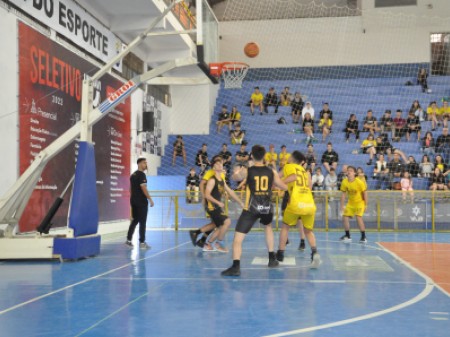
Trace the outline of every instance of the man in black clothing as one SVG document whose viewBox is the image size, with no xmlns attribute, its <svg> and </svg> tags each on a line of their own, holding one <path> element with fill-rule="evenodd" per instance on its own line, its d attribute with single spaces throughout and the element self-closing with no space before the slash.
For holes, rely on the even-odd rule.
<svg viewBox="0 0 450 337">
<path fill-rule="evenodd" d="M 242 166 L 248 166 L 249 154 L 247 150 L 246 152 L 246 143 L 242 143 L 244 144 L 241 144 L 240 150 L 236 152 L 235 156 L 235 160 L 236 164 L 238 164 Z"/>
<path fill-rule="evenodd" d="M 448 161 L 450 158 L 449 159 L 450 149 L 450 136 L 448 133 L 448 128 L 444 127 L 442 131 L 442 134 L 438 136 L 436 140 L 436 144 L 435 149 L 436 147 L 436 152 L 442 154 L 444 161 Z"/>
<path fill-rule="evenodd" d="M 273 106 L 275 107 L 275 111 L 273 112 L 277 113 L 279 104 L 277 95 L 273 87 L 272 86 L 269 90 L 269 91 L 265 96 L 263 104 L 264 106 L 264 112 L 267 113 L 268 113 L 268 108 L 269 106 Z"/>
<path fill-rule="evenodd" d="M 189 174 L 186 178 L 186 192 L 187 202 L 191 204 L 192 201 L 197 202 L 199 201 L 199 192 L 200 178 L 196 173 L 196 171 L 194 167 L 192 167 Z"/>
<path fill-rule="evenodd" d="M 388 167 L 390 175 L 390 185 L 392 186 L 393 181 L 394 182 L 398 182 L 400 181 L 402 176 L 405 169 L 405 168 L 401 161 L 400 160 L 400 154 L 396 152 L 392 161 L 389 162 Z"/>
<path fill-rule="evenodd" d="M 201 169 L 200 175 L 202 175 L 206 169 L 206 168 L 210 166 L 210 162 L 208 158 L 207 149 L 207 145 L 205 142 L 203 145 L 202 143 L 202 148 L 197 152 L 196 159 L 196 165 L 200 167 Z"/>
<path fill-rule="evenodd" d="M 142 249 L 148 249 L 151 247 L 145 242 L 146 226 L 148 207 L 148 202 L 150 202 L 150 207 L 154 207 L 154 203 L 148 192 L 147 187 L 147 180 L 144 171 L 147 170 L 147 163 L 145 158 L 139 158 L 137 161 L 138 169 L 130 177 L 130 193 L 131 191 L 130 199 L 132 219 L 127 235 L 126 245 L 133 247 L 132 238 L 137 224 L 139 224 L 139 247 Z"/>
<path fill-rule="evenodd" d="M 269 253 L 269 259 L 268 268 L 277 267 L 279 264 L 276 258 L 274 250 L 274 237 L 272 228 L 273 214 L 273 206 L 271 200 L 272 193 L 271 190 L 273 184 L 283 190 L 287 190 L 287 186 L 279 177 L 276 171 L 264 165 L 264 156 L 266 151 L 263 146 L 257 145 L 252 147 L 252 158 L 256 164 L 248 169 L 245 203 L 244 208 L 237 223 L 233 244 L 233 265 L 229 268 L 221 273 L 222 276 L 240 276 L 240 261 L 242 250 L 242 244 L 246 235 L 250 230 L 258 219 L 265 227 L 266 242 Z"/>
<path fill-rule="evenodd" d="M 326 112 L 328 115 L 329 119 L 333 120 L 333 113 L 329 108 L 329 104 L 327 103 L 323 103 L 323 108 L 320 112 L 319 115 L 320 113 L 320 119 L 323 119 L 323 116 Z"/>
<path fill-rule="evenodd" d="M 380 122 L 380 128 L 382 133 L 388 131 L 392 131 L 393 125 L 393 119 L 391 115 L 391 110 L 386 110 L 383 116 L 381 117 Z"/>
<path fill-rule="evenodd" d="M 226 142 L 225 144 L 224 142 L 222 146 L 222 151 L 217 154 L 223 158 L 223 164 L 224 168 L 226 171 L 226 181 L 228 185 L 229 183 L 230 170 L 231 166 L 232 160 L 232 155 L 230 151 L 228 151 Z"/>
<path fill-rule="evenodd" d="M 338 174 L 337 179 L 337 187 L 339 191 L 341 186 L 342 182 L 347 176 L 347 171 L 348 165 L 344 164 L 343 166 L 342 164 L 342 169 L 340 173 Z"/>
<path fill-rule="evenodd" d="M 327 149 L 323 154 L 321 160 L 322 164 L 327 171 L 330 172 L 330 167 L 333 167 L 336 171 L 339 159 L 339 155 L 333 150 L 331 141 L 327 145 Z"/>
</svg>

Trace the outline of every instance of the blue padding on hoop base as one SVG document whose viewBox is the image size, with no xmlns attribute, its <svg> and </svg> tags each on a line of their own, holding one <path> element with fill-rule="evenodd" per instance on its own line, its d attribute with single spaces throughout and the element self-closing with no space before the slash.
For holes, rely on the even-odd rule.
<svg viewBox="0 0 450 337">
<path fill-rule="evenodd" d="M 77 160 L 75 175 L 69 218 L 69 227 L 73 229 L 75 237 L 84 235 L 97 234 L 99 217 L 98 212 L 98 204 L 96 186 L 96 168 L 93 144 L 86 142 L 79 142 L 79 146 Z"/>
<path fill-rule="evenodd" d="M 79 259 L 94 256 L 100 254 L 100 247 L 101 239 L 100 235 L 89 235 L 91 236 L 86 236 L 74 238 L 55 238 L 53 246 L 53 254 L 58 254 L 64 259 Z"/>
</svg>

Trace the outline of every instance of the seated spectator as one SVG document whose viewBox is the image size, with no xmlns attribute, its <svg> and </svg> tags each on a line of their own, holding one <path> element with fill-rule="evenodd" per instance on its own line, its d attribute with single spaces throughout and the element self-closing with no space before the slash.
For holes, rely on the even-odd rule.
<svg viewBox="0 0 450 337">
<path fill-rule="evenodd" d="M 287 161 L 291 155 L 291 154 L 287 152 L 286 144 L 281 146 L 281 151 L 279 155 L 279 166 L 280 170 L 282 169 L 287 162 Z"/>
<path fill-rule="evenodd" d="M 408 171 L 405 171 L 401 180 L 400 181 L 403 201 L 406 201 L 406 197 L 407 193 L 410 197 L 412 203 L 414 199 L 413 181 Z"/>
<path fill-rule="evenodd" d="M 329 171 L 330 173 L 330 168 L 333 167 L 336 171 L 339 159 L 339 155 L 333 150 L 332 144 L 330 141 L 327 145 L 327 149 L 323 154 L 321 160 L 322 164 L 328 173 Z"/>
<path fill-rule="evenodd" d="M 316 159 L 317 157 L 314 151 L 313 144 L 309 143 L 307 147 L 307 152 L 305 153 L 305 157 L 307 166 L 306 168 L 312 172 L 314 172 L 316 164 Z"/>
<path fill-rule="evenodd" d="M 369 154 L 369 160 L 366 165 L 372 165 L 374 156 L 375 156 L 376 152 L 376 148 L 377 144 L 372 134 L 369 134 L 367 137 L 361 144 L 362 153 L 367 154 Z"/>
<path fill-rule="evenodd" d="M 418 100 L 415 100 L 412 104 L 410 109 L 409 112 L 410 113 L 414 113 L 414 115 L 418 117 L 420 122 L 424 121 L 425 120 L 425 116 L 424 115 L 423 110 Z"/>
<path fill-rule="evenodd" d="M 375 148 L 378 155 L 383 154 L 383 155 L 387 155 L 388 160 L 391 160 L 392 154 L 395 148 L 394 149 L 388 139 L 387 134 L 383 134 L 376 137 L 376 144 Z"/>
<path fill-rule="evenodd" d="M 292 113 L 291 111 L 293 123 L 299 123 L 303 108 L 304 108 L 304 103 L 300 94 L 300 92 L 296 92 L 294 97 L 292 101 L 291 100 Z"/>
<path fill-rule="evenodd" d="M 200 178 L 198 174 L 196 172 L 195 168 L 191 168 L 189 174 L 186 178 L 186 199 L 188 203 L 195 202 L 199 202 L 199 192 Z"/>
<path fill-rule="evenodd" d="M 432 160 L 434 160 L 435 152 L 435 141 L 431 132 L 429 131 L 427 132 L 426 132 L 425 136 L 422 140 L 421 149 L 422 147 L 422 152 L 426 155 Z"/>
<path fill-rule="evenodd" d="M 357 141 L 359 140 L 359 136 L 360 132 L 358 129 L 358 125 L 359 123 L 356 118 L 356 116 L 355 114 L 351 114 L 348 120 L 347 119 L 345 130 L 344 130 L 346 134 L 346 140 L 348 143 L 350 135 L 351 134 L 355 134 L 356 140 Z"/>
<path fill-rule="evenodd" d="M 333 118 L 333 113 L 329 108 L 329 104 L 327 103 L 323 103 L 323 107 L 319 114 L 320 119 L 322 119 L 324 114 L 327 113 L 329 118 L 332 120 Z"/>
<path fill-rule="evenodd" d="M 223 127 L 223 126 L 227 125 L 229 129 L 230 132 L 232 123 L 229 112 L 228 113 L 227 107 L 226 105 L 222 105 L 222 109 L 220 113 L 219 114 L 217 123 L 216 121 L 217 127 L 217 133 L 220 133 L 220 131 Z"/>
<path fill-rule="evenodd" d="M 172 166 L 175 166 L 176 162 L 176 157 L 181 156 L 183 157 L 183 160 L 185 167 L 187 163 L 186 157 L 186 153 L 183 138 L 181 135 L 178 135 L 173 145 L 173 151 Z"/>
<path fill-rule="evenodd" d="M 245 131 L 243 130 L 241 130 L 241 126 L 238 122 L 236 125 L 235 123 L 234 129 L 230 131 L 230 138 L 231 144 L 235 145 L 238 144 L 242 144 L 243 141 L 245 136 Z"/>
<path fill-rule="evenodd" d="M 426 69 L 424 68 L 420 68 L 417 77 L 417 84 L 422 86 L 422 92 L 428 92 L 428 87 L 427 80 L 428 74 Z"/>
<path fill-rule="evenodd" d="M 315 112 L 313 107 L 312 106 L 311 102 L 307 101 L 305 105 L 302 110 L 302 119 L 304 119 L 306 114 L 309 113 L 312 119 L 314 119 Z"/>
<path fill-rule="evenodd" d="M 325 187 L 327 191 L 337 191 L 338 179 L 338 178 L 334 169 L 335 168 L 330 168 L 330 171 L 328 175 L 326 176 L 325 181 Z"/>
<path fill-rule="evenodd" d="M 202 146 L 202 148 L 197 152 L 196 159 L 196 165 L 200 167 L 201 169 L 200 175 L 202 175 L 206 169 L 206 168 L 210 166 L 210 162 L 208 158 L 207 149 L 207 145 L 205 142 Z"/>
<path fill-rule="evenodd" d="M 437 125 L 438 126 L 439 125 L 438 116 L 440 116 L 440 114 L 436 101 L 432 101 L 428 107 L 426 113 L 427 111 L 427 120 L 432 122 L 432 131 L 435 131 Z"/>
<path fill-rule="evenodd" d="M 420 142 L 421 130 L 421 126 L 419 118 L 413 112 L 409 112 L 408 119 L 407 117 L 406 124 L 406 128 L 407 132 L 406 133 L 406 138 L 408 142 L 410 139 L 411 134 L 415 132 L 417 133 L 417 141 Z"/>
<path fill-rule="evenodd" d="M 230 151 L 228 151 L 227 144 L 225 143 L 223 143 L 221 152 L 220 152 L 217 154 L 223 158 L 223 166 L 226 171 L 226 179 L 227 183 L 229 182 L 230 172 L 232 160 L 232 155 Z"/>
<path fill-rule="evenodd" d="M 337 181 L 338 185 L 337 186 L 339 191 L 343 180 L 343 179 L 347 177 L 347 171 L 348 165 L 344 164 L 342 167 L 341 171 L 338 175 L 337 177 Z"/>
<path fill-rule="evenodd" d="M 266 165 L 276 170 L 277 168 L 277 162 L 278 156 L 274 149 L 274 145 L 270 143 L 269 147 L 269 151 L 265 154 L 264 158 Z"/>
<path fill-rule="evenodd" d="M 435 168 L 439 168 L 442 173 L 445 177 L 450 173 L 450 171 L 447 164 L 446 163 L 445 164 L 441 155 L 436 155 L 434 165 Z"/>
<path fill-rule="evenodd" d="M 380 122 L 380 130 L 382 133 L 390 131 L 392 131 L 393 127 L 393 120 L 391 116 L 391 110 L 386 110 L 383 116 L 381 117 Z"/>
<path fill-rule="evenodd" d="M 390 189 L 389 183 L 390 181 L 390 176 L 388 167 L 388 163 L 385 161 L 384 156 L 383 154 L 380 154 L 377 161 L 376 161 L 373 173 L 373 178 L 377 180 L 376 189 L 378 190 L 383 189 L 383 185 L 384 185 L 384 189 L 388 188 Z"/>
<path fill-rule="evenodd" d="M 254 109 L 255 107 L 259 107 L 261 116 L 262 114 L 264 109 L 263 106 L 264 95 L 260 92 L 259 87 L 255 87 L 254 90 L 254 91 L 251 96 L 251 102 L 250 104 L 251 114 L 254 115 Z"/>
<path fill-rule="evenodd" d="M 448 128 L 444 127 L 442 131 L 442 134 L 437 137 L 435 147 L 435 151 L 438 153 L 442 154 L 442 155 L 445 159 L 447 162 L 450 158 L 450 136 L 448 132 Z"/>
<path fill-rule="evenodd" d="M 325 178 L 323 175 L 320 167 L 318 167 L 317 169 L 316 167 L 315 173 L 316 174 L 312 175 L 312 185 L 313 191 L 320 191 L 324 190 L 324 182 Z"/>
<path fill-rule="evenodd" d="M 378 126 L 376 117 L 373 116 L 373 114 L 372 110 L 368 110 L 366 115 L 363 120 L 363 127 L 362 131 L 364 132 L 368 132 L 373 135 L 377 132 L 381 130 L 380 129 Z"/>
<path fill-rule="evenodd" d="M 270 106 L 274 106 L 275 108 L 274 113 L 277 113 L 278 111 L 278 107 L 279 103 L 277 93 L 276 93 L 274 88 L 272 86 L 266 94 L 264 100 L 264 109 L 265 113 L 268 113 L 268 107 Z"/>
<path fill-rule="evenodd" d="M 332 121 L 329 117 L 327 113 L 324 113 L 322 118 L 319 123 L 319 129 L 321 129 L 322 133 L 322 142 L 325 142 L 326 139 L 329 134 L 331 133 Z"/>
<path fill-rule="evenodd" d="M 286 86 L 280 94 L 280 99 L 279 104 L 282 106 L 290 106 L 292 99 L 292 94 L 289 92 L 290 88 Z"/>
<path fill-rule="evenodd" d="M 444 120 L 444 127 L 447 127 L 448 120 L 450 117 L 450 106 L 448 105 L 448 101 L 444 100 L 443 103 L 442 107 L 440 109 L 440 114 L 443 116 Z"/>
<path fill-rule="evenodd" d="M 411 177 L 419 177 L 420 175 L 420 168 L 418 163 L 416 162 L 414 157 L 413 156 L 409 156 L 408 158 L 408 162 L 406 164 L 405 170 L 409 173 Z"/>
<path fill-rule="evenodd" d="M 314 121 L 309 113 L 308 113 L 304 116 L 302 124 L 303 126 L 303 130 L 307 137 L 307 143 L 308 143 L 313 139 L 315 139 L 313 134 L 314 130 Z"/>
<path fill-rule="evenodd" d="M 364 171 L 361 167 L 358 167 L 356 172 L 357 174 L 356 173 L 356 178 L 360 179 L 362 181 L 366 184 L 366 189 L 367 187 L 367 176 Z"/>
<path fill-rule="evenodd" d="M 249 160 L 250 156 L 247 150 L 246 149 L 246 142 L 243 142 L 241 145 L 240 150 L 236 152 L 235 157 L 235 163 L 239 165 L 239 166 L 243 166 L 247 167 L 248 165 Z"/>
<path fill-rule="evenodd" d="M 434 169 L 434 164 L 430 161 L 428 156 L 427 155 L 423 155 L 421 163 L 419 164 L 420 176 L 426 178 L 430 178 L 433 173 Z"/>
<path fill-rule="evenodd" d="M 398 153 L 394 153 L 394 158 L 389 162 L 388 167 L 390 175 L 390 179 L 391 187 L 394 182 L 399 182 L 401 178 L 404 171 L 404 165 L 401 163 L 400 158 L 400 154 Z"/>
<path fill-rule="evenodd" d="M 435 191 L 449 190 L 446 184 L 445 183 L 445 177 L 439 168 L 435 167 L 434 170 L 433 174 L 431 176 L 430 183 L 431 181 L 430 190 Z"/>
<path fill-rule="evenodd" d="M 402 117 L 402 110 L 398 109 L 396 113 L 396 116 L 393 120 L 393 124 L 394 128 L 393 129 L 393 133 L 392 137 L 393 141 L 400 141 L 402 137 L 406 134 L 407 130 L 406 125 L 406 121 L 407 120 Z"/>
<path fill-rule="evenodd" d="M 234 125 L 241 122 L 241 115 L 239 111 L 238 111 L 236 106 L 233 106 L 230 114 L 229 119 L 231 120 L 232 124 L 233 125 Z"/>
</svg>

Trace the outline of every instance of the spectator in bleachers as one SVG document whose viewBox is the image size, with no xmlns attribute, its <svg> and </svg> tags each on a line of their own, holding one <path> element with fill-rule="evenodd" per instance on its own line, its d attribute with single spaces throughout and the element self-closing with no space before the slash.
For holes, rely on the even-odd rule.
<svg viewBox="0 0 450 337">
<path fill-rule="evenodd" d="M 361 167 L 358 167 L 357 169 L 357 173 L 356 177 L 362 181 L 366 184 L 366 188 L 367 186 L 367 182 L 368 178 L 364 171 Z"/>
<path fill-rule="evenodd" d="M 172 166 L 175 166 L 176 162 L 176 157 L 181 156 L 183 157 L 183 160 L 185 167 L 187 163 L 185 147 L 183 139 L 184 138 L 180 135 L 178 135 L 176 140 L 173 145 L 173 151 L 172 162 Z"/>
<path fill-rule="evenodd" d="M 422 152 L 426 155 L 433 161 L 435 154 L 435 141 L 433 135 L 429 130 L 428 132 L 426 132 L 425 136 L 422 140 L 421 149 L 422 147 Z"/>
<path fill-rule="evenodd" d="M 196 159 L 196 165 L 200 167 L 201 169 L 200 175 L 202 175 L 206 169 L 206 168 L 210 166 L 210 161 L 208 158 L 207 149 L 207 145 L 205 142 L 202 146 L 202 148 L 197 152 Z"/>
<path fill-rule="evenodd" d="M 441 171 L 438 167 L 435 167 L 434 170 L 433 174 L 431 176 L 430 183 L 431 181 L 430 190 L 435 191 L 449 190 L 445 182 L 445 177 Z"/>
<path fill-rule="evenodd" d="M 264 104 L 264 109 L 265 113 L 268 113 L 268 107 L 270 106 L 274 106 L 275 108 L 274 113 L 277 113 L 278 111 L 278 107 L 279 103 L 277 93 L 276 93 L 274 88 L 272 86 L 267 93 L 266 93 L 263 104 Z"/>
<path fill-rule="evenodd" d="M 447 123 L 449 118 L 450 118 L 450 106 L 448 105 L 448 101 L 444 100 L 443 103 L 442 107 L 440 108 L 440 112 L 444 119 L 444 123 Z M 444 127 L 448 126 L 446 125 L 448 124 L 444 124 Z"/>
<path fill-rule="evenodd" d="M 406 121 L 407 120 L 402 117 L 402 110 L 398 109 L 396 112 L 396 116 L 393 120 L 393 126 L 394 126 L 392 139 L 397 142 L 401 140 L 401 136 L 402 137 L 406 134 L 407 130 L 406 125 Z"/>
<path fill-rule="evenodd" d="M 235 157 L 235 163 L 241 166 L 243 166 L 247 167 L 248 165 L 249 160 L 250 156 L 246 148 L 247 143 L 245 142 L 244 141 L 241 145 L 240 150 L 236 152 Z"/>
<path fill-rule="evenodd" d="M 413 180 L 412 180 L 411 176 L 408 171 L 405 171 L 401 180 L 400 181 L 403 201 L 406 201 L 406 195 L 408 194 L 411 200 L 412 203 L 414 199 L 414 197 Z"/>
<path fill-rule="evenodd" d="M 281 106 L 290 106 L 292 99 L 292 94 L 289 92 L 290 88 L 286 86 L 280 94 L 280 98 L 279 103 Z"/>
<path fill-rule="evenodd" d="M 413 112 L 415 116 L 419 117 L 419 121 L 424 121 L 425 119 L 425 117 L 423 113 L 423 110 L 418 100 L 415 100 L 412 104 L 410 109 L 409 112 L 409 113 Z"/>
<path fill-rule="evenodd" d="M 325 178 L 320 167 L 318 167 L 317 169 L 316 167 L 315 173 L 316 174 L 312 175 L 312 185 L 313 191 L 320 191 L 324 190 L 324 182 Z"/>
<path fill-rule="evenodd" d="M 305 105 L 302 110 L 302 119 L 304 119 L 306 114 L 309 113 L 312 119 L 314 119 L 315 112 L 313 107 L 312 106 L 311 102 L 307 101 Z"/>
<path fill-rule="evenodd" d="M 366 139 L 362 142 L 360 148 L 361 146 L 362 153 L 367 154 L 369 154 L 369 160 L 366 165 L 372 165 L 374 156 L 376 155 L 376 149 L 377 143 L 374 139 L 374 136 L 371 134 L 369 134 Z"/>
<path fill-rule="evenodd" d="M 280 170 L 282 169 L 287 162 L 287 161 L 291 155 L 291 154 L 287 152 L 286 144 L 281 146 L 281 151 L 279 155 L 279 166 Z"/>
<path fill-rule="evenodd" d="M 196 168 L 192 167 L 189 174 L 186 178 L 186 198 L 188 203 L 195 202 L 199 202 L 199 192 L 200 178 L 198 174 L 196 172 Z"/>
<path fill-rule="evenodd" d="M 424 68 L 420 68 L 417 77 L 417 84 L 421 85 L 422 89 L 422 92 L 428 92 L 428 87 L 427 80 L 428 74 L 426 69 Z"/>
<path fill-rule="evenodd" d="M 244 140 L 245 135 L 245 131 L 243 130 L 241 130 L 241 126 L 240 123 L 236 123 L 233 130 L 230 131 L 230 138 L 231 144 L 235 145 L 238 144 L 242 144 L 242 143 Z"/>
<path fill-rule="evenodd" d="M 307 151 L 305 154 L 305 156 L 307 167 L 311 172 L 314 172 L 316 164 L 317 158 L 316 153 L 315 155 L 313 144 L 309 143 L 307 147 Z"/>
<path fill-rule="evenodd" d="M 380 127 L 379 129 L 378 124 L 376 117 L 373 116 L 373 114 L 372 110 L 368 110 L 366 115 L 363 120 L 363 127 L 362 132 L 368 132 L 373 135 L 377 132 L 380 131 Z"/>
<path fill-rule="evenodd" d="M 334 169 L 335 168 L 331 168 L 329 173 L 326 177 L 325 180 L 325 187 L 327 191 L 337 191 L 338 179 L 338 178 Z"/>
<path fill-rule="evenodd" d="M 383 116 L 381 117 L 380 122 L 380 130 L 382 133 L 392 131 L 393 125 L 393 120 L 391 114 L 391 110 L 386 110 Z"/>
<path fill-rule="evenodd" d="M 267 166 L 271 167 L 272 169 L 277 170 L 277 162 L 278 156 L 276 152 L 275 151 L 274 146 L 275 145 L 271 144 L 269 146 L 269 151 L 265 153 L 264 160 Z"/>
<path fill-rule="evenodd" d="M 221 152 L 220 152 L 217 154 L 223 158 L 223 166 L 226 171 L 226 180 L 228 184 L 229 182 L 230 172 L 232 161 L 232 155 L 230 151 L 228 151 L 227 144 L 225 143 L 223 143 Z"/>
<path fill-rule="evenodd" d="M 450 151 L 450 136 L 448 132 L 448 128 L 444 127 L 442 131 L 442 134 L 437 137 L 435 147 L 435 151 L 438 153 L 442 154 L 446 161 L 448 161 L 450 156 L 449 157 Z"/>
<path fill-rule="evenodd" d="M 250 104 L 251 114 L 254 115 L 254 111 L 255 107 L 259 107 L 261 116 L 262 114 L 264 109 L 263 104 L 264 97 L 262 93 L 260 92 L 259 87 L 255 87 L 254 90 L 254 91 L 251 96 L 251 100 Z"/>
<path fill-rule="evenodd" d="M 439 124 L 438 118 L 439 114 L 439 109 L 438 109 L 436 101 L 432 101 L 428 107 L 427 110 L 427 120 L 432 122 L 432 131 L 435 131 L 437 125 L 438 126 Z"/>
<path fill-rule="evenodd" d="M 420 172 L 420 176 L 426 178 L 430 178 L 433 173 L 434 169 L 434 165 L 430 160 L 428 156 L 429 155 L 423 155 L 421 163 L 419 165 Z"/>
<path fill-rule="evenodd" d="M 411 134 L 415 132 L 417 133 L 417 141 L 420 142 L 421 130 L 421 126 L 420 122 L 419 117 L 414 114 L 415 113 L 410 111 L 408 117 L 406 121 L 406 129 L 407 127 L 406 138 L 408 142 L 410 139 Z"/>
<path fill-rule="evenodd" d="M 241 122 L 241 115 L 239 111 L 238 111 L 236 106 L 233 106 L 229 117 L 232 123 L 232 125 L 234 125 Z"/>
<path fill-rule="evenodd" d="M 404 171 L 404 166 L 400 160 L 400 154 L 396 152 L 395 154 L 394 152 L 394 157 L 389 163 L 388 167 L 390 175 L 390 185 L 392 186 L 394 182 L 399 182 L 401 178 Z"/>
<path fill-rule="evenodd" d="M 307 137 L 307 142 L 308 144 L 311 140 L 315 139 L 313 134 L 314 130 L 314 121 L 309 113 L 308 113 L 304 116 L 302 124 L 304 132 Z"/>
<path fill-rule="evenodd" d="M 328 114 L 324 112 L 322 120 L 321 118 L 319 124 L 320 125 L 318 125 L 322 132 L 322 142 L 325 142 L 327 137 L 331 132 L 332 125 L 333 123 Z"/>
<path fill-rule="evenodd" d="M 420 176 L 420 171 L 419 162 L 418 164 L 413 156 L 409 156 L 408 159 L 408 163 L 407 161 L 405 169 L 411 176 L 412 177 L 416 177 Z"/>
<path fill-rule="evenodd" d="M 338 174 L 337 178 L 338 190 L 340 190 L 342 182 L 347 176 L 347 171 L 348 165 L 344 164 L 342 167 L 341 172 Z"/>
<path fill-rule="evenodd" d="M 217 133 L 220 133 L 220 131 L 226 124 L 228 127 L 229 131 L 231 131 L 231 127 L 232 123 L 229 112 L 228 113 L 227 107 L 226 105 L 222 105 L 222 109 L 218 116 L 218 121 L 216 122 L 217 126 Z"/>
<path fill-rule="evenodd" d="M 339 156 L 338 153 L 333 150 L 333 147 L 331 142 L 330 141 L 327 145 L 327 149 L 323 154 L 321 160 L 322 164 L 328 173 L 329 171 L 330 173 L 330 168 L 333 167 L 336 171 L 339 160 Z"/>
<path fill-rule="evenodd" d="M 389 161 L 392 159 L 393 147 L 389 141 L 387 136 L 388 135 L 384 134 L 377 136 L 376 141 L 376 147 L 375 145 L 376 152 L 379 156 L 381 154 L 386 155 Z"/>
<path fill-rule="evenodd" d="M 292 101 L 291 100 L 292 113 L 291 111 L 293 123 L 299 123 L 300 119 L 300 118 L 302 115 L 302 111 L 304 107 L 304 103 L 300 94 L 300 92 L 296 92 L 294 97 Z"/>
<path fill-rule="evenodd" d="M 350 135 L 351 134 L 355 134 L 356 140 L 357 141 L 359 140 L 359 136 L 360 132 L 358 129 L 359 125 L 359 123 L 356 118 L 356 115 L 352 113 L 346 123 L 345 131 L 346 135 L 346 140 L 348 143 Z"/>
<path fill-rule="evenodd" d="M 450 171 L 447 164 L 443 161 L 443 159 L 441 155 L 436 155 L 435 160 L 434 166 L 435 168 L 439 168 L 442 173 L 446 178 L 450 172 Z"/>
<path fill-rule="evenodd" d="M 389 172 L 388 163 L 386 162 L 383 154 L 380 154 L 377 161 L 376 161 L 373 173 L 373 177 L 376 181 L 377 179 L 376 189 L 379 190 L 384 188 L 388 188 L 385 186 L 388 185 L 390 181 L 390 176 Z M 387 187 L 390 188 L 390 186 Z"/>
<path fill-rule="evenodd" d="M 322 119 L 324 114 L 327 113 L 329 118 L 332 120 L 333 118 L 333 113 L 329 108 L 329 104 L 325 102 L 324 104 L 323 102 L 323 107 L 319 114 L 320 118 L 321 119 Z"/>
</svg>

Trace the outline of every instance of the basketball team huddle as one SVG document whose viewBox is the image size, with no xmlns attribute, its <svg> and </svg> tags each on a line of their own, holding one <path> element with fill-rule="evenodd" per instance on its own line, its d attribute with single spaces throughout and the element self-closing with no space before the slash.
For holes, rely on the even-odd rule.
<svg viewBox="0 0 450 337">
<path fill-rule="evenodd" d="M 264 227 L 265 237 L 268 254 L 268 268 L 276 268 L 284 259 L 285 248 L 288 242 L 288 234 L 290 229 L 298 226 L 302 239 L 299 249 L 305 250 L 304 238 L 308 243 L 311 250 L 310 269 L 317 269 L 321 263 L 321 259 L 317 249 L 316 239 L 314 233 L 314 226 L 316 207 L 312 191 L 312 185 L 310 173 L 305 169 L 307 163 L 304 154 L 299 151 L 294 151 L 288 159 L 287 163 L 280 172 L 265 165 L 264 158 L 266 151 L 262 145 L 254 145 L 251 150 L 252 166 L 240 168 L 234 175 L 241 179 L 245 179 L 245 194 L 243 200 L 226 184 L 223 163 L 223 158 L 219 155 L 212 158 L 210 170 L 205 173 L 200 184 L 200 191 L 203 197 L 205 210 L 211 221 L 207 224 L 200 228 L 189 232 L 193 245 L 202 248 L 204 252 L 229 252 L 223 242 L 226 234 L 231 224 L 231 220 L 226 214 L 222 200 L 225 195 L 236 201 L 243 209 L 237 221 L 232 247 L 232 266 L 221 272 L 221 276 L 240 276 L 241 272 L 240 265 L 243 241 L 258 219 Z M 367 187 L 365 182 L 356 177 L 356 168 L 349 166 L 347 176 L 341 184 L 341 208 L 345 235 L 339 239 L 343 242 L 351 242 L 349 218 L 355 217 L 361 233 L 360 243 L 366 243 L 365 226 L 362 218 L 367 204 Z M 274 214 L 274 209 L 272 201 L 272 190 L 286 191 L 282 207 L 283 211 L 283 220 L 279 237 L 278 249 L 275 253 L 275 243 L 272 225 Z"/>
</svg>

